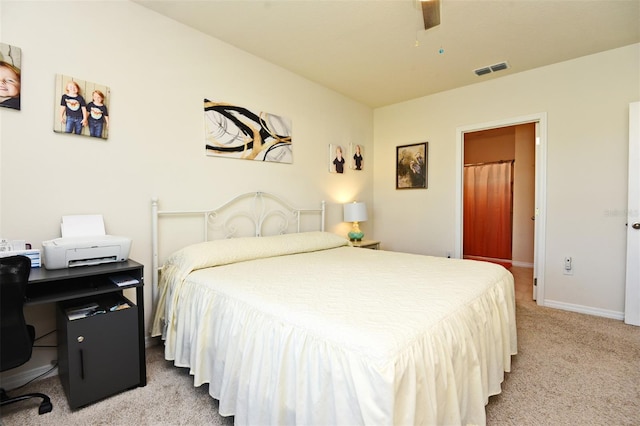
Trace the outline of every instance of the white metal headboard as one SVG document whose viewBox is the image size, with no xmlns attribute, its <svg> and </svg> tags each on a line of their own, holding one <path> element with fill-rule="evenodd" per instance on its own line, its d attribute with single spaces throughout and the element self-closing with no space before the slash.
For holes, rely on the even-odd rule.
<svg viewBox="0 0 640 426">
<path fill-rule="evenodd" d="M 214 209 L 200 210 L 186 210 L 164 211 L 158 209 L 159 200 L 155 196 L 152 200 L 152 280 L 153 300 L 154 306 L 157 300 L 159 269 L 159 220 L 163 217 L 175 216 L 188 217 L 201 217 L 203 228 L 202 241 L 213 239 L 212 234 L 216 234 L 219 238 L 229 238 L 247 236 L 259 237 L 269 235 L 283 234 L 289 232 L 301 232 L 301 223 L 302 215 L 307 213 L 320 215 L 320 230 L 325 231 L 325 202 L 321 201 L 321 207 L 314 209 L 302 209 L 293 207 L 276 195 L 264 192 L 250 192 L 238 196 Z M 268 223 L 269 229 L 265 229 Z"/>
</svg>

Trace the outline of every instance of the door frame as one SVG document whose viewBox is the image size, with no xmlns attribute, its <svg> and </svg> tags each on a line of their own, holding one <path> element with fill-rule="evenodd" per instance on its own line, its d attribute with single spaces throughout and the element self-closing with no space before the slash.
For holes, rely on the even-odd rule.
<svg viewBox="0 0 640 426">
<path fill-rule="evenodd" d="M 454 258 L 462 258 L 463 238 L 463 204 L 464 140 L 465 133 L 530 123 L 535 123 L 535 198 L 534 252 L 534 265 L 533 272 L 534 282 L 533 297 L 539 305 L 544 306 L 544 270 L 546 223 L 546 192 L 547 138 L 547 112 L 542 112 L 529 115 L 509 118 L 488 122 L 456 127 L 456 189 Z"/>
<path fill-rule="evenodd" d="M 640 198 L 638 184 L 640 180 L 640 132 L 640 102 L 629 103 L 629 153 L 628 184 L 627 235 L 626 276 L 625 287 L 625 299 L 624 322 L 631 325 L 640 326 L 640 266 L 637 261 L 640 251 L 640 245 L 637 234 L 640 230 L 633 229 L 631 225 L 640 221 L 638 209 L 640 205 Z"/>
</svg>

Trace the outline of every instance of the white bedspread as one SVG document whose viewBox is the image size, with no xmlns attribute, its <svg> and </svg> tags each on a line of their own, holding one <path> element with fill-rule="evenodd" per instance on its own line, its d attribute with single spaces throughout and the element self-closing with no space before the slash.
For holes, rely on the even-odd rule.
<svg viewBox="0 0 640 426">
<path fill-rule="evenodd" d="M 171 308 L 161 307 L 158 312 L 171 318 L 164 329 L 165 357 L 181 367 L 189 367 L 196 387 L 209 382 L 209 393 L 220 402 L 220 415 L 234 415 L 237 424 L 400 425 L 429 424 L 484 424 L 488 396 L 499 393 L 505 371 L 510 371 L 511 355 L 517 353 L 513 276 L 504 268 L 495 264 L 344 247 L 323 250 L 266 257 L 196 270 L 180 285 L 179 280 L 171 284 L 181 287 L 179 293 L 168 292 Z"/>
</svg>

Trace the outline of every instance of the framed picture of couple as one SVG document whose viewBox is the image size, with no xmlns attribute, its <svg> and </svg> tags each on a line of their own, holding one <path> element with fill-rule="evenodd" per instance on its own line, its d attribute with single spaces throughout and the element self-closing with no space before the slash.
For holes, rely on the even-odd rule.
<svg viewBox="0 0 640 426">
<path fill-rule="evenodd" d="M 428 163 L 428 142 L 415 144 L 398 146 L 396 149 L 396 189 L 414 189 L 418 188 L 423 189 L 427 189 Z"/>
</svg>

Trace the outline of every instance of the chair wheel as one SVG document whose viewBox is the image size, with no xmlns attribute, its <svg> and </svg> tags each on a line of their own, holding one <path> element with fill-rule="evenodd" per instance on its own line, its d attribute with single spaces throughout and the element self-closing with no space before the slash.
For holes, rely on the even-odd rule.
<svg viewBox="0 0 640 426">
<path fill-rule="evenodd" d="M 51 400 L 45 400 L 47 401 L 43 401 L 39 407 L 39 414 L 41 415 L 46 413 L 51 412 L 53 407 L 51 402 L 49 401 Z"/>
</svg>

